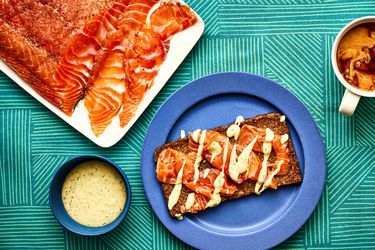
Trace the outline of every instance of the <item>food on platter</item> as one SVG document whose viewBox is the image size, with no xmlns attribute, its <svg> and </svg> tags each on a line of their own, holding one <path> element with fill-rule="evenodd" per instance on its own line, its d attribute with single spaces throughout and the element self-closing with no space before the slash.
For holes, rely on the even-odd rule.
<svg viewBox="0 0 375 250">
<path fill-rule="evenodd" d="M 99 227 L 107 225 L 113 222 L 121 213 L 125 207 L 126 199 L 126 188 L 121 176 L 116 169 L 107 163 L 99 161 L 88 161 L 80 164 L 70 171 L 66 177 L 62 189 L 62 199 L 64 207 L 70 217 L 79 224 L 89 227 Z"/>
<path fill-rule="evenodd" d="M 119 116 L 120 126 L 125 127 L 134 114 L 147 91 L 151 88 L 169 49 L 169 44 L 173 35 L 193 25 L 198 18 L 188 6 L 175 1 L 141 0 L 128 0 L 87 2 L 80 0 L 71 4 L 62 0 L 47 2 L 27 1 L 14 4 L 10 1 L 3 1 L 0 5 L 0 57 L 11 67 L 42 96 L 68 115 L 72 115 L 78 102 L 82 99 L 87 110 L 92 130 L 97 137 L 112 123 L 114 117 Z"/>
<path fill-rule="evenodd" d="M 100 0 L 87 2 L 83 0 L 73 1 L 62 1 L 2 1 L 0 9 L 0 57 L 37 91 L 42 96 L 69 115 L 73 112 L 74 106 L 84 92 L 95 57 L 105 42 L 107 37 L 115 31 L 117 19 L 125 9 L 127 1 L 108 1 Z"/>
<path fill-rule="evenodd" d="M 375 90 L 375 23 L 367 23 L 355 27 L 348 31 L 348 32 L 342 39 L 339 45 L 338 56 L 339 68 L 345 79 L 352 85 L 363 90 Z"/>
<path fill-rule="evenodd" d="M 236 122 L 227 126 L 223 126 L 207 130 L 198 129 L 189 133 L 189 136 L 165 144 L 157 148 L 154 153 L 154 159 L 156 163 L 156 173 L 170 213 L 172 217 L 181 218 L 184 213 L 195 213 L 218 205 L 222 202 L 254 194 L 260 194 L 267 189 L 276 189 L 281 186 L 300 183 L 302 179 L 298 161 L 284 116 L 277 112 L 258 116 L 244 120 L 242 116 L 237 117 Z"/>
<path fill-rule="evenodd" d="M 196 17 L 187 6 L 183 6 L 168 2 L 161 3 L 149 16 L 149 20 L 147 20 L 149 11 L 157 1 L 139 1 L 132 5 L 128 5 L 118 24 L 119 30 L 113 35 L 108 46 L 111 50 L 105 51 L 98 62 L 98 66 L 93 75 L 89 89 L 85 97 L 85 105 L 89 113 L 90 120 L 93 131 L 98 137 L 111 122 L 114 117 L 119 114 L 120 122 L 120 126 L 124 127 L 134 115 L 134 113 L 146 92 L 152 85 L 161 65 L 165 58 L 169 48 L 168 44 L 172 35 L 190 26 L 196 21 Z M 138 11 L 130 11 L 134 9 Z"/>
</svg>

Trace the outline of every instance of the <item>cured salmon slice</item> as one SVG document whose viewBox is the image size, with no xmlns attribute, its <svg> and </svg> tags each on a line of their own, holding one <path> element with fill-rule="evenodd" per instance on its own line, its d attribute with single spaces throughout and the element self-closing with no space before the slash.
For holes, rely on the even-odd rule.
<svg viewBox="0 0 375 250">
<path fill-rule="evenodd" d="M 197 18 L 190 8 L 186 5 L 182 5 L 179 3 L 165 2 L 160 4 L 159 8 L 154 11 L 150 17 L 150 24 L 153 30 L 160 36 L 163 41 L 169 40 L 174 34 L 183 30 L 189 27 L 194 24 L 197 20 Z"/>
<path fill-rule="evenodd" d="M 251 152 L 248 163 L 247 170 L 245 173 L 239 175 L 237 183 L 242 183 L 247 180 L 249 179 L 257 181 L 261 167 L 261 163 L 259 157 L 253 152 Z"/>
<path fill-rule="evenodd" d="M 204 132 L 201 130 L 197 130 L 199 131 L 188 133 L 190 134 L 189 141 L 189 148 L 193 154 L 197 154 L 198 149 L 200 141 L 203 147 L 202 150 L 202 156 L 216 168 L 221 171 L 224 167 L 224 171 L 227 175 L 230 159 L 230 157 L 228 157 L 232 151 L 233 145 L 231 144 L 226 136 L 216 131 L 212 130 L 205 130 Z M 192 136 L 195 132 L 196 136 Z"/>
<path fill-rule="evenodd" d="M 120 50 L 123 52 L 131 45 L 130 42 L 134 40 L 132 39 L 142 26 L 145 22 L 148 13 L 154 4 L 155 5 L 159 0 L 130 0 L 124 12 L 119 19 L 117 27 L 119 29 L 109 38 L 105 47 L 108 51 L 113 50 Z"/>
<path fill-rule="evenodd" d="M 202 171 L 200 172 L 199 177 L 196 183 L 193 182 L 194 176 L 194 165 L 190 157 L 183 153 L 173 149 L 166 149 L 159 154 L 158 158 L 156 171 L 158 180 L 163 183 L 174 184 L 176 183 L 178 174 L 182 167 L 184 167 L 183 171 L 182 180 L 183 184 L 190 189 L 195 192 L 203 195 L 211 199 L 214 191 L 214 182 L 217 177 L 220 173 L 220 171 L 214 168 L 208 169 L 207 174 Z M 226 178 L 224 178 L 225 182 L 223 187 L 222 194 L 226 195 L 230 195 L 234 193 L 237 188 L 233 185 L 227 183 Z"/>
<path fill-rule="evenodd" d="M 289 158 L 289 150 L 286 143 L 289 137 L 285 134 L 283 140 L 281 135 L 276 134 L 272 141 L 272 145 L 274 150 L 276 154 L 276 160 L 271 164 L 268 165 L 274 168 L 276 168 L 279 163 L 280 165 L 280 170 L 276 175 L 284 175 L 288 172 L 289 168 L 290 159 Z M 245 125 L 241 128 L 238 140 L 238 145 L 241 150 L 252 140 L 253 140 L 256 135 L 260 139 L 258 139 L 254 146 L 254 151 L 258 152 L 262 152 L 262 145 L 264 141 L 266 133 L 264 128 L 258 128 L 254 126 Z"/>
<path fill-rule="evenodd" d="M 152 86 L 154 79 L 158 73 L 160 67 L 166 56 L 166 52 L 161 39 L 150 27 L 144 26 L 137 34 L 132 43 L 132 47 L 126 50 L 125 68 L 127 79 L 128 92 L 125 96 L 122 112 L 120 114 L 120 126 L 122 127 L 126 126 L 134 114 L 139 104 L 143 98 L 147 90 Z"/>
<path fill-rule="evenodd" d="M 110 123 L 114 117 L 118 114 L 126 88 L 124 83 L 125 77 L 123 66 L 123 53 L 119 52 L 113 52 L 106 56 L 99 70 L 92 87 L 88 91 L 85 97 L 84 102 L 86 107 L 89 111 L 89 117 L 91 122 L 92 130 L 96 136 L 99 136 Z"/>
<path fill-rule="evenodd" d="M 187 209 L 186 204 L 182 205 L 180 209 L 182 213 L 188 213 L 186 212 L 192 213 L 196 213 L 198 212 L 206 209 L 206 206 L 209 200 L 206 196 L 205 196 L 201 194 L 198 193 L 194 194 L 194 199 L 193 203 L 189 209 L 188 207 Z"/>
<path fill-rule="evenodd" d="M 51 84 L 51 87 L 54 91 L 61 104 L 61 108 L 66 114 L 70 115 L 74 112 L 74 108 L 85 92 L 95 61 L 96 56 L 104 45 L 108 37 L 116 31 L 117 22 L 119 17 L 126 8 L 126 4 L 130 1 L 126 0 L 126 1 L 117 2 L 109 9 L 101 13 L 85 25 L 81 33 L 75 35 L 60 57 L 59 65 L 54 76 L 54 80 Z M 103 68 L 107 70 L 107 66 Z M 112 57 L 108 60 L 111 61 Z"/>
<path fill-rule="evenodd" d="M 184 175 L 183 180 L 184 178 L 183 184 L 191 190 L 195 192 L 203 195 L 210 199 L 212 198 L 213 194 L 215 188 L 214 183 L 216 179 L 220 173 L 220 171 L 214 168 L 208 169 L 208 171 L 206 174 L 204 171 L 200 171 L 199 176 L 199 177 L 196 183 L 195 184 L 193 180 L 194 178 L 194 169 L 191 168 L 189 172 Z M 232 195 L 237 189 L 237 187 L 231 184 L 229 184 L 225 176 L 224 177 L 224 184 L 222 190 L 219 192 L 224 195 Z"/>
<path fill-rule="evenodd" d="M 89 90 L 85 96 L 85 107 L 87 108 L 92 129 L 95 135 L 99 136 L 112 121 L 112 120 L 119 112 L 123 103 L 124 96 L 128 90 L 127 89 L 125 75 L 126 50 L 136 39 L 134 38 L 137 32 L 142 26 L 146 19 L 147 14 L 156 1 L 151 1 L 131 0 L 125 10 L 120 19 L 118 24 L 119 30 L 110 37 L 105 48 L 107 50 L 97 63 L 99 66 L 93 76 L 90 85 Z"/>
<path fill-rule="evenodd" d="M 125 62 L 125 67 L 127 78 L 129 83 L 128 88 L 134 100 L 139 101 L 141 100 L 145 91 L 149 88 L 157 74 L 159 69 L 165 58 L 166 54 L 162 42 L 157 34 L 150 28 L 146 26 L 141 28 L 137 35 L 132 43 L 133 46 L 126 51 Z"/>
<path fill-rule="evenodd" d="M 184 172 L 183 176 L 187 176 L 189 170 L 193 164 L 189 158 L 183 153 L 173 149 L 165 149 L 159 156 L 156 172 L 157 173 L 157 177 L 159 181 L 171 184 L 175 184 L 177 179 L 178 173 L 184 165 Z"/>
<path fill-rule="evenodd" d="M 120 114 L 120 127 L 126 126 L 134 115 L 140 103 L 148 89 L 153 85 L 155 78 L 159 71 L 160 67 L 166 56 L 169 46 L 169 41 L 172 35 L 194 24 L 197 20 L 195 15 L 188 6 L 182 5 L 180 3 L 164 2 L 150 15 L 150 20 L 138 33 L 132 48 L 128 49 L 126 53 L 126 76 L 128 80 L 128 90 L 129 94 L 125 95 L 123 108 Z"/>
</svg>

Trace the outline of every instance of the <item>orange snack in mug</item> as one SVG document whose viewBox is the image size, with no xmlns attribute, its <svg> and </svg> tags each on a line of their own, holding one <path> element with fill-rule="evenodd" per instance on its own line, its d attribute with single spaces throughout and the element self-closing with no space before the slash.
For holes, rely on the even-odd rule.
<svg viewBox="0 0 375 250">
<path fill-rule="evenodd" d="M 344 36 L 339 45 L 338 54 L 339 69 L 343 76 L 350 84 L 363 90 L 375 90 L 375 23 L 371 23 L 367 24 L 363 24 L 353 28 Z"/>
</svg>

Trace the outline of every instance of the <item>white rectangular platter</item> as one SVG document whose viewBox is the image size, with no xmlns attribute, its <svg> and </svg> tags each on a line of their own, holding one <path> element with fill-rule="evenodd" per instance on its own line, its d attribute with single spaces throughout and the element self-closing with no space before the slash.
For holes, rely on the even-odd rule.
<svg viewBox="0 0 375 250">
<path fill-rule="evenodd" d="M 22 88 L 45 106 L 62 119 L 89 139 L 96 144 L 102 147 L 109 147 L 115 144 L 124 136 L 137 120 L 163 87 L 197 42 L 203 33 L 204 29 L 204 23 L 200 16 L 195 13 L 197 17 L 197 22 L 190 27 L 174 35 L 171 40 L 170 44 L 170 48 L 166 58 L 161 67 L 158 74 L 155 79 L 154 84 L 148 91 L 139 106 L 135 114 L 130 121 L 125 127 L 121 128 L 120 125 L 118 115 L 99 137 L 95 136 L 91 129 L 87 111 L 82 100 L 78 103 L 72 116 L 67 115 L 44 98 L 39 94 L 25 81 L 3 61 L 0 59 L 0 70 L 2 71 Z M 179 0 L 183 5 L 185 3 Z"/>
</svg>

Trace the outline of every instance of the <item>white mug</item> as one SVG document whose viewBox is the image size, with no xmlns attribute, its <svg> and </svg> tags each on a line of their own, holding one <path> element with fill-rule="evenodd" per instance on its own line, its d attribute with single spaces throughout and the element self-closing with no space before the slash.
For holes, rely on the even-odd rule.
<svg viewBox="0 0 375 250">
<path fill-rule="evenodd" d="M 346 33 L 354 27 L 364 23 L 368 23 L 371 22 L 375 23 L 375 16 L 367 16 L 354 20 L 345 26 L 338 34 L 333 44 L 331 58 L 332 65 L 336 76 L 346 89 L 339 108 L 339 112 L 345 115 L 351 116 L 354 112 L 359 101 L 361 96 L 368 97 L 375 97 L 375 91 L 370 91 L 362 90 L 353 86 L 345 80 L 339 69 L 337 61 L 337 57 L 338 47 L 342 39 Z"/>
</svg>

